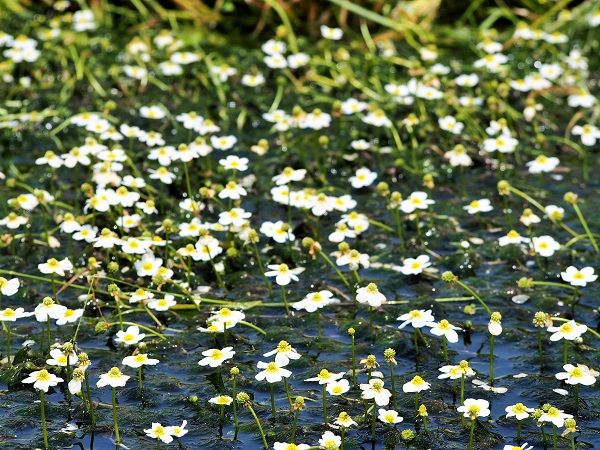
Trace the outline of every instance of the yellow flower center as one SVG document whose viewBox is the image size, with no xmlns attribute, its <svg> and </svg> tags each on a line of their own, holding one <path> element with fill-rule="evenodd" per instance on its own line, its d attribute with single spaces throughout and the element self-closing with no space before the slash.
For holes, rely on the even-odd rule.
<svg viewBox="0 0 600 450">
<path fill-rule="evenodd" d="M 270 362 L 266 367 L 265 369 L 267 372 L 274 373 L 278 372 L 279 368 L 277 364 L 274 362 Z"/>
<path fill-rule="evenodd" d="M 45 382 L 50 380 L 50 374 L 47 370 L 43 369 L 44 370 L 39 371 L 36 377 L 38 381 L 40 381 Z"/>
<path fill-rule="evenodd" d="M 223 353 L 222 351 L 218 349 L 214 349 L 211 354 L 210 357 L 215 360 L 218 360 L 222 358 L 223 357 Z"/>
</svg>

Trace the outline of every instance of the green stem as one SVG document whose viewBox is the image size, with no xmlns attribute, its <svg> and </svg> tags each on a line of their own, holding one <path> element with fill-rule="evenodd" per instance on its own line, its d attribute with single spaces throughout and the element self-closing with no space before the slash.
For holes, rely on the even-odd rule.
<svg viewBox="0 0 600 450">
<path fill-rule="evenodd" d="M 449 362 L 449 361 L 447 349 L 447 344 L 446 339 L 443 335 L 442 338 L 442 343 L 444 359 L 447 365 Z"/>
<path fill-rule="evenodd" d="M 357 384 L 356 367 L 356 359 L 355 342 L 355 338 L 353 334 L 351 337 L 351 348 L 352 368 L 352 376 L 353 384 L 355 385 Z"/>
<path fill-rule="evenodd" d="M 237 403 L 236 398 L 237 394 L 236 389 L 236 378 L 234 375 L 232 378 L 232 396 L 234 400 L 233 405 L 234 430 L 234 436 L 233 441 L 237 440 L 237 436 L 239 431 L 239 424 L 237 412 Z"/>
<path fill-rule="evenodd" d="M 295 443 L 295 437 L 297 429 L 298 420 L 299 412 L 297 409 L 295 412 L 294 410 L 293 422 L 291 435 L 290 439 L 292 443 Z"/>
<path fill-rule="evenodd" d="M 326 388 L 327 384 L 323 384 L 323 389 L 322 387 L 323 393 L 322 403 L 323 411 L 323 421 L 326 428 L 328 424 L 327 417 L 327 406 L 326 395 L 327 393 Z"/>
<path fill-rule="evenodd" d="M 321 318 L 321 314 L 318 310 L 316 315 L 317 317 L 317 326 L 318 338 L 321 339 L 322 335 L 322 329 Z"/>
<path fill-rule="evenodd" d="M 7 359 L 9 367 L 12 367 L 11 352 L 11 331 L 10 324 L 7 323 L 6 329 L 7 337 Z"/>
<path fill-rule="evenodd" d="M 397 409 L 397 404 L 396 391 L 395 382 L 394 367 L 393 363 L 390 363 L 390 379 L 391 383 L 392 403 L 394 409 Z"/>
<path fill-rule="evenodd" d="M 40 403 L 41 415 L 42 427 L 43 437 L 45 449 L 49 449 L 48 440 L 46 423 L 45 412 L 45 395 L 44 391 L 40 390 Z"/>
<path fill-rule="evenodd" d="M 290 389 L 289 384 L 287 378 L 284 378 L 284 385 L 289 406 L 291 412 L 292 410 L 293 405 L 290 393 Z"/>
<path fill-rule="evenodd" d="M 375 441 L 376 427 L 376 414 L 377 406 L 375 402 L 372 407 L 372 421 L 371 428 L 372 426 L 371 432 L 373 445 L 375 444 L 376 440 Z"/>
<path fill-rule="evenodd" d="M 270 399 L 271 411 L 272 419 L 275 420 L 276 418 L 276 410 L 275 401 L 274 388 L 274 384 L 270 382 L 269 386 L 270 392 Z"/>
<path fill-rule="evenodd" d="M 419 394 L 417 391 L 415 394 L 415 417 L 418 417 L 419 415 Z"/>
<path fill-rule="evenodd" d="M 538 328 L 537 333 L 537 337 L 538 351 L 540 363 L 540 369 L 542 368 L 543 362 L 543 353 L 542 338 L 542 334 L 541 329 Z"/>
<path fill-rule="evenodd" d="M 469 438 L 468 450 L 472 450 L 473 446 L 473 440 L 475 424 L 475 420 L 473 419 L 472 418 L 471 422 Z"/>
<path fill-rule="evenodd" d="M 479 301 L 479 302 L 484 308 L 489 315 L 492 313 L 490 309 L 480 296 L 471 288 L 460 280 L 456 280 L 456 283 L 460 286 Z"/>
<path fill-rule="evenodd" d="M 568 341 L 565 339 L 563 339 L 563 364 L 565 364 L 565 366 L 568 362 Z"/>
<path fill-rule="evenodd" d="M 116 390 L 113 386 L 112 391 L 112 411 L 114 427 L 115 435 L 117 444 L 120 444 L 120 437 L 117 418 L 117 411 L 116 394 Z"/>
<path fill-rule="evenodd" d="M 490 384 L 493 385 L 494 381 L 494 352 L 495 336 L 491 334 L 490 339 L 490 347 L 489 364 L 489 368 Z"/>
<path fill-rule="evenodd" d="M 265 450 L 269 450 L 269 448 L 266 440 L 265 435 L 260 422 L 254 410 L 251 405 L 248 405 L 248 408 L 254 419 L 259 431 L 264 447 Z"/>
<path fill-rule="evenodd" d="M 139 389 L 142 397 L 142 399 L 144 395 L 143 376 L 143 366 L 140 366 L 138 369 L 138 379 Z"/>
<path fill-rule="evenodd" d="M 286 35 L 290 48 L 296 54 L 299 50 L 297 43 L 296 37 L 293 30 L 290 19 L 281 5 L 277 0 L 264 0 L 268 5 L 274 9 L 279 16 L 286 30 Z"/>
<path fill-rule="evenodd" d="M 253 243 L 253 248 L 256 260 L 260 270 L 262 276 L 265 282 L 265 284 L 270 293 L 271 291 L 272 293 L 272 288 L 271 284 L 268 279 L 265 275 L 264 265 L 263 265 L 256 243 Z"/>
<path fill-rule="evenodd" d="M 192 198 L 192 192 L 191 185 L 187 163 L 184 162 L 183 165 L 185 178 L 186 182 L 186 185 L 188 196 L 191 200 Z"/>
<path fill-rule="evenodd" d="M 600 250 L 596 241 L 579 207 L 576 203 L 573 203 L 573 208 L 575 211 L 581 223 L 593 246 L 596 253 L 600 253 Z"/>
<path fill-rule="evenodd" d="M 281 293 L 287 317 L 288 316 L 290 315 L 290 312 L 287 300 L 286 291 L 285 286 L 281 286 Z"/>
<path fill-rule="evenodd" d="M 348 289 L 352 290 L 351 284 L 350 284 L 346 278 L 340 271 L 330 258 L 322 251 L 319 251 L 320 256 L 333 268 L 340 279 L 346 286 Z"/>
<path fill-rule="evenodd" d="M 50 319 L 48 316 L 47 323 L 47 338 L 48 348 L 48 352 L 50 352 L 51 346 L 51 324 Z"/>
<path fill-rule="evenodd" d="M 95 418 L 94 407 L 92 398 L 91 394 L 91 390 L 88 376 L 87 371 L 84 372 L 84 376 L 86 391 L 86 395 L 88 400 L 88 404 L 89 412 L 92 424 L 92 428 L 96 427 L 95 426 Z"/>
</svg>

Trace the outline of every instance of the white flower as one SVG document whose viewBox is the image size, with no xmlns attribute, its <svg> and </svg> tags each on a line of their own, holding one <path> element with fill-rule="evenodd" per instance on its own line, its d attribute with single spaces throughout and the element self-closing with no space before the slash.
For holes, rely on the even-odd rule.
<svg viewBox="0 0 600 450">
<path fill-rule="evenodd" d="M 151 429 L 144 429 L 144 431 L 148 437 L 158 439 L 167 444 L 173 441 L 173 436 L 169 432 L 168 427 L 164 427 L 159 423 L 152 423 Z"/>
<path fill-rule="evenodd" d="M 506 235 L 499 238 L 498 242 L 501 247 L 511 244 L 517 244 L 529 242 L 529 239 L 521 236 L 518 232 L 514 230 L 510 230 Z"/>
<path fill-rule="evenodd" d="M 435 326 L 434 317 L 431 312 L 431 310 L 412 310 L 400 316 L 397 320 L 404 322 L 399 326 L 399 329 L 403 329 L 405 327 L 409 324 L 414 328 L 421 328 L 425 326 L 431 327 Z"/>
<path fill-rule="evenodd" d="M 448 342 L 453 343 L 458 342 L 458 333 L 455 331 L 461 328 L 452 325 L 448 320 L 444 319 L 437 323 L 434 323 L 430 330 L 433 335 L 440 336 L 444 336 Z"/>
<path fill-rule="evenodd" d="M 390 424 L 394 424 L 399 423 L 403 421 L 403 417 L 399 416 L 398 412 L 394 410 L 390 410 L 382 409 L 382 408 L 378 410 L 378 418 L 381 422 Z"/>
<path fill-rule="evenodd" d="M 477 399 L 469 398 L 465 400 L 463 405 L 457 408 L 458 412 L 463 413 L 464 417 L 474 420 L 478 417 L 485 417 L 489 416 L 490 412 L 489 407 L 489 401 L 482 399 Z"/>
<path fill-rule="evenodd" d="M 387 302 L 385 295 L 380 292 L 376 284 L 371 283 L 365 287 L 361 287 L 357 289 L 356 299 L 359 303 L 363 304 L 367 304 L 371 307 L 378 307 Z"/>
<path fill-rule="evenodd" d="M 96 384 L 98 388 L 99 387 L 111 386 L 112 388 L 119 387 L 124 387 L 130 376 L 125 375 L 116 367 L 112 367 L 108 372 L 100 375 L 99 379 Z"/>
<path fill-rule="evenodd" d="M 341 437 L 334 434 L 330 431 L 325 431 L 321 437 L 318 442 L 321 447 L 325 450 L 336 450 L 340 448 L 342 442 Z"/>
<path fill-rule="evenodd" d="M 20 286 L 20 282 L 18 278 L 13 278 L 9 280 L 5 278 L 0 276 L 0 293 L 5 296 L 11 296 L 17 293 Z"/>
<path fill-rule="evenodd" d="M 42 263 L 38 265 L 38 269 L 45 274 L 56 274 L 61 276 L 65 276 L 65 272 L 73 270 L 73 266 L 67 257 L 59 261 L 54 258 L 50 258 L 46 263 Z"/>
<path fill-rule="evenodd" d="M 46 361 L 47 364 L 52 366 L 67 367 L 67 365 L 71 366 L 71 367 L 75 366 L 78 360 L 77 356 L 72 352 L 68 355 L 64 354 L 62 350 L 58 348 L 55 348 L 50 351 L 50 357 Z"/>
<path fill-rule="evenodd" d="M 572 320 L 562 324 L 558 327 L 552 326 L 547 329 L 549 332 L 553 333 L 550 337 L 550 341 L 557 341 L 561 339 L 574 340 L 578 338 L 587 331 L 588 327 L 583 324 L 579 324 Z"/>
<path fill-rule="evenodd" d="M 301 356 L 286 340 L 281 340 L 275 349 L 269 352 L 263 354 L 263 356 L 268 357 L 275 355 L 275 361 L 278 365 L 282 367 L 287 365 L 292 360 L 298 360 Z"/>
<path fill-rule="evenodd" d="M 463 207 L 469 214 L 476 214 L 482 212 L 490 212 L 493 208 L 489 199 L 485 199 L 473 200 L 467 205 Z"/>
<path fill-rule="evenodd" d="M 227 199 L 238 200 L 247 195 L 246 189 L 240 185 L 235 181 L 232 180 L 227 183 L 223 189 L 219 192 L 218 197 L 222 199 Z"/>
<path fill-rule="evenodd" d="M 344 379 L 336 380 L 329 382 L 326 386 L 326 390 L 330 395 L 337 396 L 341 395 L 349 391 L 350 387 L 348 380 Z"/>
<path fill-rule="evenodd" d="M 122 363 L 124 365 L 133 368 L 137 368 L 141 367 L 145 365 L 155 365 L 159 363 L 158 359 L 149 358 L 147 354 L 143 353 L 139 353 L 134 355 L 124 357 Z"/>
<path fill-rule="evenodd" d="M 303 309 L 309 312 L 314 312 L 318 309 L 322 308 L 330 304 L 334 304 L 339 303 L 339 300 L 333 297 L 333 293 L 328 290 L 321 290 L 323 291 L 312 292 L 308 294 L 300 301 L 293 304 L 292 305 L 294 309 L 299 310 Z"/>
<path fill-rule="evenodd" d="M 294 169 L 291 167 L 286 167 L 280 174 L 273 177 L 272 180 L 278 185 L 282 185 L 287 184 L 292 181 L 299 181 L 303 180 L 306 175 L 306 169 Z"/>
<path fill-rule="evenodd" d="M 594 146 L 599 138 L 600 140 L 600 129 L 597 127 L 590 124 L 587 124 L 582 126 L 578 125 L 574 126 L 571 131 L 572 134 L 581 136 L 581 140 L 584 145 L 589 146 Z"/>
<path fill-rule="evenodd" d="M 338 380 L 342 378 L 345 372 L 336 373 L 330 372 L 326 369 L 322 369 L 316 377 L 310 378 L 304 381 L 311 382 L 317 382 L 321 385 L 330 383 L 330 382 Z"/>
<path fill-rule="evenodd" d="M 233 208 L 230 210 L 219 213 L 219 224 L 226 226 L 231 225 L 235 227 L 240 227 L 245 224 L 252 215 L 250 212 L 246 212 L 243 208 Z"/>
<path fill-rule="evenodd" d="M 349 98 L 341 103 L 341 112 L 346 115 L 349 115 L 361 112 L 367 108 L 368 104 L 360 101 L 354 98 Z"/>
<path fill-rule="evenodd" d="M 343 31 L 339 28 L 331 28 L 324 25 L 321 25 L 320 30 L 321 34 L 325 39 L 334 40 L 340 40 L 343 36 Z"/>
<path fill-rule="evenodd" d="M 530 173 L 539 174 L 537 173 L 549 172 L 553 171 L 560 163 L 559 159 L 555 157 L 547 157 L 544 155 L 539 155 L 536 159 L 528 162 L 526 164 Z"/>
<path fill-rule="evenodd" d="M 362 122 L 378 127 L 390 127 L 392 124 L 391 120 L 387 117 L 384 111 L 380 109 L 373 111 L 371 111 L 362 118 Z"/>
<path fill-rule="evenodd" d="M 459 166 L 466 167 L 471 166 L 473 162 L 471 158 L 467 153 L 463 145 L 457 145 L 451 150 L 444 153 L 444 158 L 448 159 L 451 166 L 455 167 Z"/>
<path fill-rule="evenodd" d="M 377 173 L 370 171 L 368 168 L 364 167 L 356 171 L 354 176 L 350 177 L 349 181 L 351 182 L 352 187 L 357 189 L 371 185 L 377 177 Z"/>
<path fill-rule="evenodd" d="M 152 253 L 145 253 L 140 260 L 135 262 L 135 266 L 138 276 L 143 277 L 153 277 L 158 271 L 162 264 L 163 260 L 160 258 L 155 257 Z"/>
<path fill-rule="evenodd" d="M 438 377 L 438 379 L 449 379 L 453 380 L 460 379 L 464 376 L 465 377 L 471 377 L 475 375 L 475 371 L 470 367 L 468 365 L 462 366 L 460 364 L 456 365 L 449 365 L 443 366 L 438 370 L 442 372 Z"/>
<path fill-rule="evenodd" d="M 507 418 L 514 417 L 518 420 L 523 420 L 529 417 L 531 412 L 535 411 L 533 408 L 529 408 L 522 403 L 518 403 L 513 405 L 507 406 L 505 409 Z"/>
<path fill-rule="evenodd" d="M 573 416 L 569 414 L 563 413 L 565 412 L 554 407 L 551 407 L 548 411 L 543 413 L 538 420 L 540 422 L 549 422 L 561 429 L 564 425 L 565 420 L 569 418 L 573 418 Z"/>
<path fill-rule="evenodd" d="M 588 266 L 578 270 L 575 266 L 570 266 L 563 272 L 561 272 L 561 276 L 563 280 L 569 283 L 573 286 L 578 286 L 585 287 L 589 283 L 596 281 L 597 277 L 594 273 L 594 268 Z"/>
<path fill-rule="evenodd" d="M 64 313 L 67 308 L 54 302 L 54 300 L 49 297 L 45 297 L 40 304 L 38 304 L 34 310 L 35 317 L 38 322 L 45 322 L 51 319 L 58 319 L 63 316 Z"/>
<path fill-rule="evenodd" d="M 448 115 L 438 119 L 438 123 L 441 129 L 452 133 L 456 135 L 460 134 L 464 128 L 464 124 L 462 122 L 458 122 L 453 116 Z"/>
<path fill-rule="evenodd" d="M 64 381 L 63 379 L 58 377 L 44 369 L 37 371 L 32 372 L 21 382 L 28 384 L 33 383 L 34 388 L 41 391 L 48 392 L 48 388 L 56 386 L 61 382 Z"/>
<path fill-rule="evenodd" d="M 346 412 L 341 412 L 338 416 L 334 422 L 334 424 L 342 427 L 347 428 L 354 425 L 358 425 L 357 424 Z"/>
<path fill-rule="evenodd" d="M 554 222 L 557 221 L 562 221 L 564 217 L 564 208 L 556 206 L 557 205 L 547 205 L 544 209 L 547 216 L 550 220 Z"/>
<path fill-rule="evenodd" d="M 502 332 L 503 330 L 501 322 L 501 316 L 497 313 L 493 313 L 488 324 L 488 332 L 493 336 L 499 336 Z"/>
<path fill-rule="evenodd" d="M 14 322 L 20 318 L 29 317 L 35 314 L 33 312 L 29 313 L 25 312 L 23 308 L 20 307 L 15 309 L 11 308 L 5 308 L 4 310 L 0 310 L 0 322 Z"/>
<path fill-rule="evenodd" d="M 278 53 L 274 54 L 265 56 L 263 60 L 266 65 L 270 68 L 275 69 L 282 69 L 287 67 L 288 62 L 284 55 Z"/>
<path fill-rule="evenodd" d="M 282 443 L 284 442 L 275 442 L 274 445 L 273 449 L 276 450 L 306 450 L 310 448 L 310 446 L 306 444 Z"/>
<path fill-rule="evenodd" d="M 208 366 L 214 368 L 221 366 L 224 362 L 230 359 L 235 355 L 235 351 L 233 351 L 233 347 L 225 347 L 222 349 L 211 349 L 203 351 L 202 355 L 206 357 L 199 361 L 198 364 L 202 366 Z"/>
<path fill-rule="evenodd" d="M 187 420 L 183 420 L 181 425 L 176 425 L 167 427 L 168 432 L 172 435 L 176 437 L 181 437 L 188 433 L 189 430 L 186 429 L 187 424 Z"/>
<path fill-rule="evenodd" d="M 417 275 L 423 272 L 426 268 L 431 266 L 430 259 L 428 255 L 420 255 L 416 258 L 408 258 L 403 261 L 403 264 L 400 270 L 404 275 Z"/>
<path fill-rule="evenodd" d="M 256 364 L 258 369 L 264 369 L 255 376 L 256 380 L 260 381 L 265 380 L 269 383 L 274 383 L 282 381 L 283 378 L 287 378 L 291 376 L 292 372 L 279 366 L 276 362 L 270 362 L 268 363 L 260 361 Z"/>
<path fill-rule="evenodd" d="M 218 395 L 220 396 L 213 397 L 209 399 L 209 403 L 221 406 L 228 406 L 233 402 L 233 398 L 229 396 L 225 395 Z"/>
<path fill-rule="evenodd" d="M 403 212 L 408 214 L 413 212 L 417 209 L 423 210 L 428 208 L 428 206 L 435 203 L 435 201 L 428 198 L 428 194 L 424 192 L 420 191 L 412 192 L 409 197 L 401 202 L 400 208 Z"/>
<path fill-rule="evenodd" d="M 134 345 L 138 343 L 145 338 L 145 334 L 140 332 L 140 330 L 138 326 L 133 325 L 128 327 L 125 331 L 119 330 L 116 334 L 115 343 L 122 343 L 126 346 Z"/>
<path fill-rule="evenodd" d="M 403 392 L 408 393 L 416 393 L 427 390 L 431 387 L 430 383 L 426 382 L 423 378 L 417 375 L 412 380 L 408 382 L 403 384 Z"/>
<path fill-rule="evenodd" d="M 275 264 L 273 265 L 268 265 L 267 267 L 272 270 L 265 272 L 265 276 L 270 277 L 275 277 L 275 280 L 278 285 L 283 286 L 288 285 L 292 281 L 300 281 L 297 275 L 303 272 L 305 268 L 298 267 L 291 270 L 287 264 Z"/>
<path fill-rule="evenodd" d="M 166 311 L 177 304 L 175 300 L 173 295 L 169 294 L 165 294 L 163 298 L 151 299 L 147 304 L 148 308 L 152 309 L 156 311 Z"/>
<path fill-rule="evenodd" d="M 5 226 L 10 229 L 16 229 L 25 224 L 30 220 L 24 216 L 20 216 L 13 212 L 10 212 L 7 216 L 0 220 L 0 225 Z"/>
<path fill-rule="evenodd" d="M 227 136 L 211 136 L 210 142 L 213 148 L 220 150 L 228 150 L 234 146 L 237 142 L 237 138 L 231 134 Z"/>
<path fill-rule="evenodd" d="M 374 400 L 378 406 L 384 406 L 388 404 L 391 396 L 391 392 L 384 387 L 384 381 L 380 379 L 375 378 L 371 378 L 368 384 L 360 384 L 360 388 L 362 392 L 361 397 L 366 400 Z"/>
<path fill-rule="evenodd" d="M 164 110 L 161 106 L 155 105 L 149 106 L 142 106 L 140 109 L 140 115 L 145 118 L 154 119 L 160 119 L 164 118 L 166 114 Z"/>
<path fill-rule="evenodd" d="M 503 448 L 503 450 L 532 450 L 535 448 L 532 446 L 528 445 L 528 443 L 526 441 L 524 444 L 516 446 L 510 445 L 505 445 Z"/>
<path fill-rule="evenodd" d="M 596 379 L 594 372 L 597 376 L 598 372 L 594 371 L 593 373 L 587 365 L 578 364 L 575 366 L 571 364 L 567 364 L 563 366 L 564 372 L 560 372 L 555 375 L 558 380 L 564 380 L 567 384 L 571 385 L 575 385 L 579 384 L 587 386 L 595 385 Z"/>
<path fill-rule="evenodd" d="M 219 160 L 219 164 L 228 170 L 245 171 L 248 169 L 248 162 L 249 162 L 248 158 L 241 158 L 235 155 L 229 155 L 225 158 Z"/>
<path fill-rule="evenodd" d="M 553 255 L 556 251 L 560 249 L 560 244 L 550 236 L 545 235 L 538 237 L 533 237 L 532 241 L 534 250 L 537 253 L 541 256 L 545 257 L 549 257 Z"/>
</svg>

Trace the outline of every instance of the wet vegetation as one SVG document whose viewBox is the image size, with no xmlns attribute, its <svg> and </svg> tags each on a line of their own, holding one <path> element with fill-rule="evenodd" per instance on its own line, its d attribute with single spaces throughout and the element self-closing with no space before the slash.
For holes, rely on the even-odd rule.
<svg viewBox="0 0 600 450">
<path fill-rule="evenodd" d="M 598 91 L 600 6 L 594 1 L 473 2 L 461 9 L 452 2 L 250 1 L 75 1 L 33 2 L 0 0 L 0 349 L 0 448 L 29 448 L 347 449 L 591 449 L 600 445 L 600 396 L 597 389 L 600 331 L 597 275 L 600 239 Z"/>
</svg>

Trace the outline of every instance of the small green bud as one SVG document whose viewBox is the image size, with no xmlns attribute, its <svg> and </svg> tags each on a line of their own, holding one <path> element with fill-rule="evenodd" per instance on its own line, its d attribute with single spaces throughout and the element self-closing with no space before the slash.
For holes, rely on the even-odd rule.
<svg viewBox="0 0 600 450">
<path fill-rule="evenodd" d="M 568 192 L 564 194 L 564 201 L 571 204 L 576 204 L 578 200 L 578 195 L 572 192 Z"/>
<path fill-rule="evenodd" d="M 447 283 L 453 283 L 457 281 L 458 281 L 458 277 L 451 272 L 452 271 L 445 271 L 442 275 L 442 280 Z"/>
</svg>

